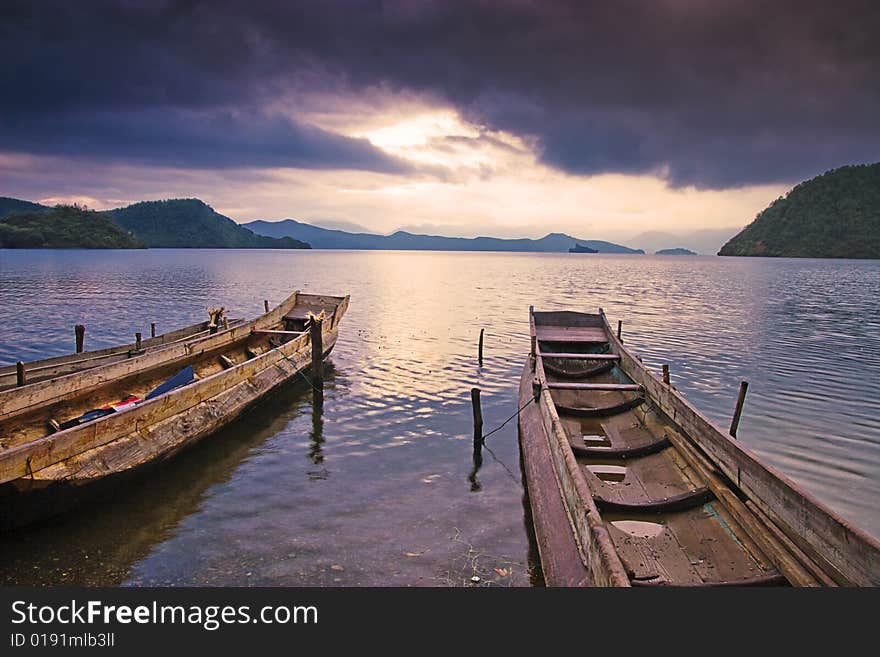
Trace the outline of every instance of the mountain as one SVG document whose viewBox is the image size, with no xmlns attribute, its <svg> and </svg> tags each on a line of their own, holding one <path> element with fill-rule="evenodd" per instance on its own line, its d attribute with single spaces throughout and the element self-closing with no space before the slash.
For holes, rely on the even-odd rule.
<svg viewBox="0 0 880 657">
<path fill-rule="evenodd" d="M 680 256 L 685 255 L 692 256 L 699 255 L 696 253 L 688 249 L 682 248 L 671 248 L 667 249 L 663 249 L 655 251 L 655 255 L 675 255 Z"/>
<path fill-rule="evenodd" d="M 107 211 L 107 215 L 120 226 L 131 232 L 151 247 L 164 248 L 268 248 L 287 249 L 310 248 L 308 244 L 288 237 L 277 239 L 256 234 L 217 212 L 199 199 L 175 199 L 173 200 L 139 202 L 123 208 Z"/>
<path fill-rule="evenodd" d="M 12 214 L 48 212 L 52 210 L 51 207 L 28 201 L 7 197 L 0 197 L 0 220 Z"/>
<path fill-rule="evenodd" d="M 723 246 L 718 255 L 731 256 L 768 256 L 834 258 L 880 258 L 880 162 L 875 164 L 846 166 L 832 170 L 795 186 L 785 197 L 780 197 L 758 215 L 752 223 Z"/>
<path fill-rule="evenodd" d="M 675 234 L 661 231 L 647 231 L 634 236 L 628 239 L 627 243 L 650 252 L 675 248 L 685 248 L 699 254 L 715 254 L 730 238 L 741 230 L 741 225 L 718 229 L 702 229 L 694 231 Z"/>
<path fill-rule="evenodd" d="M 145 248 L 145 244 L 123 229 L 101 213 L 86 210 L 73 206 L 58 206 L 52 209 L 39 206 L 42 210 L 12 214 L 0 219 L 0 248 L 63 248 L 116 249 Z"/>
<path fill-rule="evenodd" d="M 405 231 L 398 231 L 390 235 L 382 235 L 367 233 L 351 233 L 339 230 L 331 230 L 290 219 L 276 222 L 254 221 L 243 225 L 258 234 L 274 237 L 288 236 L 307 242 L 317 249 L 392 250 L 482 251 L 533 252 L 566 252 L 577 243 L 590 247 L 601 253 L 626 253 L 631 254 L 644 252 L 604 241 L 579 239 L 560 233 L 551 233 L 537 240 L 527 238 L 517 239 L 507 239 L 486 237 L 464 238 L 413 234 Z"/>
</svg>

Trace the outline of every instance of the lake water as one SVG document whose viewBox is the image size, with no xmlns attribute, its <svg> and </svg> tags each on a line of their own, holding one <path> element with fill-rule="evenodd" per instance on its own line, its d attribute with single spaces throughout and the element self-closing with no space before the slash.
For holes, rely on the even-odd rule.
<svg viewBox="0 0 880 657">
<path fill-rule="evenodd" d="M 85 324 L 87 350 L 125 342 L 157 321 L 159 332 L 207 318 L 206 306 L 225 305 L 234 318 L 261 314 L 264 298 L 276 304 L 293 289 L 352 296 L 328 370 L 323 417 L 313 417 L 310 390 L 302 380 L 286 386 L 233 425 L 105 499 L 42 525 L 0 539 L 0 584 L 187 585 L 467 585 L 476 573 L 484 584 L 520 586 L 541 583 L 523 502 L 515 419 L 489 438 L 481 467 L 474 471 L 470 387 L 481 387 L 486 432 L 515 413 L 517 383 L 528 347 L 528 309 L 605 309 L 612 323 L 622 318 L 626 342 L 653 368 L 669 362 L 674 385 L 723 427 L 729 423 L 741 378 L 751 382 L 738 439 L 831 507 L 877 537 L 880 530 L 880 261 L 855 261 L 556 254 L 294 251 L 151 250 L 147 251 L 0 251 L 0 364 L 72 352 L 75 323 Z M 484 366 L 476 364 L 479 329 L 486 329 Z"/>
</svg>

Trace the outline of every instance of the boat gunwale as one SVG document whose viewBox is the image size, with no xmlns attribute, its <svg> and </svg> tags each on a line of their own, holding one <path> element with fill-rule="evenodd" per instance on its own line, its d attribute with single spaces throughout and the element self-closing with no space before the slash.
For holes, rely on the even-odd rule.
<svg viewBox="0 0 880 657">
<path fill-rule="evenodd" d="M 40 376 L 40 372 L 47 369 L 79 365 L 115 357 L 124 360 L 131 359 L 131 354 L 137 347 L 137 343 L 130 343 L 77 353 L 70 353 L 38 360 L 23 362 L 29 379 L 34 375 L 41 377 L 26 384 L 31 385 L 49 380 L 54 380 L 71 374 L 75 374 L 111 363 L 98 364 L 76 368 L 71 371 L 48 376 Z M 142 340 L 140 349 L 155 351 L 192 339 L 209 335 L 209 319 L 198 323 L 180 328 Z M 17 364 L 0 366 L 0 392 L 16 387 Z M 243 323 L 245 319 L 230 319 L 228 328 L 233 328 Z"/>
<path fill-rule="evenodd" d="M 24 386 L 0 390 L 0 417 L 8 418 L 79 392 L 88 387 L 105 384 L 143 370 L 150 369 L 190 357 L 201 346 L 206 351 L 234 343 L 250 334 L 251 328 L 279 323 L 290 309 L 296 305 L 300 293 L 298 289 L 273 309 L 251 320 L 220 330 L 215 333 L 187 339 L 122 360 L 53 378 L 47 379 Z"/>
</svg>

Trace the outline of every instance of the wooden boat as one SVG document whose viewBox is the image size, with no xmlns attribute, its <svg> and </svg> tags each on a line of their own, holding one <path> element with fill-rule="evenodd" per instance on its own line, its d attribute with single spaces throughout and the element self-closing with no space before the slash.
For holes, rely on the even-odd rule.
<svg viewBox="0 0 880 657">
<path fill-rule="evenodd" d="M 211 329 L 209 320 L 144 339 L 138 342 L 43 359 L 24 363 L 24 368 L 27 385 L 82 371 L 133 357 L 148 351 L 209 334 Z M 18 386 L 18 367 L 14 364 L 0 367 L 0 391 Z M 241 318 L 227 321 L 228 326 L 234 326 L 242 322 Z"/>
<path fill-rule="evenodd" d="M 320 358 L 329 354 L 336 342 L 340 321 L 348 308 L 349 298 L 295 293 L 272 310 L 255 319 L 206 336 L 200 336 L 118 362 L 66 376 L 0 392 L 0 527 L 13 527 L 64 507 L 92 485 L 122 476 L 166 458 L 224 426 L 275 387 L 307 369 L 313 361 L 313 341 L 307 329 L 320 326 Z"/>
<path fill-rule="evenodd" d="M 874 586 L 880 584 L 880 543 L 812 498 L 784 476 L 764 464 L 731 435 L 708 420 L 673 387 L 647 369 L 611 329 L 604 314 L 530 311 L 531 354 L 520 381 L 520 445 L 532 514 L 545 580 L 550 586 L 709 586 L 713 585 Z"/>
</svg>

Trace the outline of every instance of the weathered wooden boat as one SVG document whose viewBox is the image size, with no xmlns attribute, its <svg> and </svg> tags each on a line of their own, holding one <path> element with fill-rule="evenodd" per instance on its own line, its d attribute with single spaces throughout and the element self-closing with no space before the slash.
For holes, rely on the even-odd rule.
<svg viewBox="0 0 880 657">
<path fill-rule="evenodd" d="M 520 445 L 530 504 L 545 580 L 550 586 L 709 586 L 713 585 L 874 586 L 880 584 L 880 543 L 812 498 L 784 476 L 762 463 L 755 455 L 693 407 L 674 387 L 648 370 L 611 329 L 604 314 L 530 311 L 531 353 L 520 382 Z"/>
<path fill-rule="evenodd" d="M 180 342 L 207 335 L 212 331 L 210 319 L 205 321 L 130 343 L 97 350 L 84 351 L 23 363 L 22 369 L 15 364 L 0 367 L 0 391 L 19 386 L 20 369 L 23 371 L 26 384 L 31 384 L 90 369 L 141 355 L 145 352 L 161 348 Z M 225 320 L 225 326 L 234 326 L 241 323 L 241 319 Z"/>
<path fill-rule="evenodd" d="M 120 361 L 66 376 L 0 392 L 0 527 L 9 528 L 64 509 L 82 497 L 81 492 L 163 460 L 227 424 L 267 393 L 328 355 L 338 339 L 339 323 L 347 309 L 350 298 L 296 293 L 272 310 L 251 321 Z"/>
</svg>

